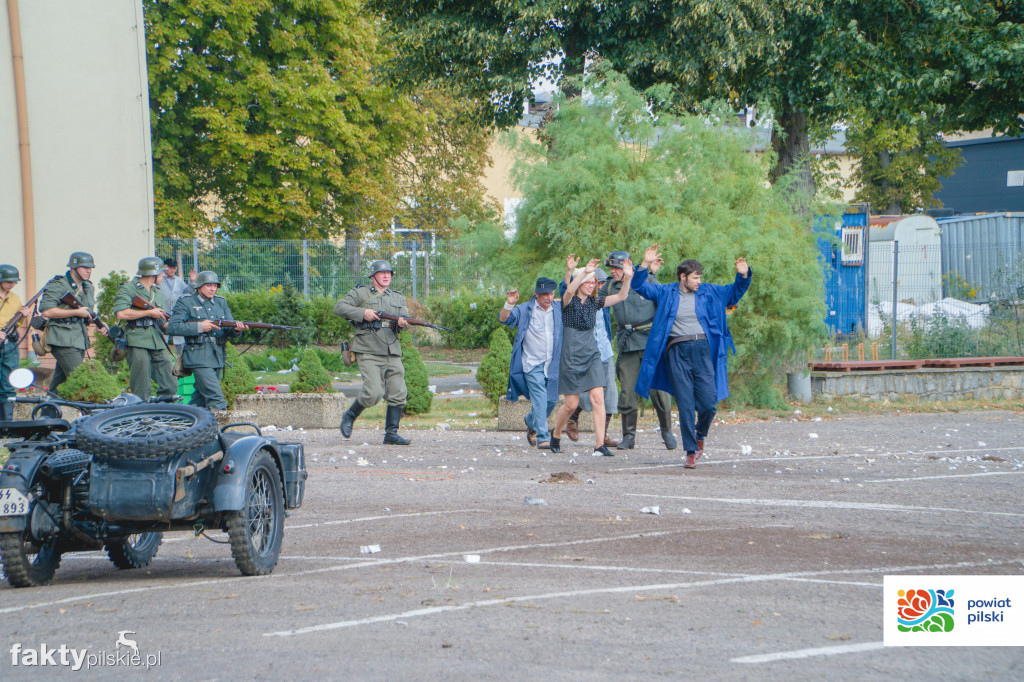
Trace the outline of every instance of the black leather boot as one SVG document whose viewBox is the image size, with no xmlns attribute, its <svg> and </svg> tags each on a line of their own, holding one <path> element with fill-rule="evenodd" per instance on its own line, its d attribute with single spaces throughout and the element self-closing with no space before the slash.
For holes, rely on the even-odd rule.
<svg viewBox="0 0 1024 682">
<path fill-rule="evenodd" d="M 550 439 L 549 450 L 554 453 L 560 453 L 560 439 L 552 436 Z"/>
<path fill-rule="evenodd" d="M 14 418 L 13 414 L 14 412 L 14 403 L 8 402 L 4 399 L 0 399 L 0 421 L 12 421 Z"/>
<path fill-rule="evenodd" d="M 345 438 L 350 438 L 355 420 L 361 413 L 365 409 L 358 400 L 355 400 L 344 414 L 340 423 L 340 431 Z"/>
<path fill-rule="evenodd" d="M 404 406 L 396 406 L 388 405 L 386 414 L 384 444 L 401 445 L 409 445 L 412 441 L 398 435 L 398 428 L 404 410 Z"/>
<path fill-rule="evenodd" d="M 627 450 L 635 448 L 635 438 L 638 413 L 622 414 L 622 427 L 623 437 L 617 447 L 617 449 Z"/>
<path fill-rule="evenodd" d="M 673 433 L 671 417 L 671 413 L 655 410 L 658 418 L 660 431 L 665 445 L 668 450 L 674 450 L 677 446 L 677 440 Z"/>
</svg>

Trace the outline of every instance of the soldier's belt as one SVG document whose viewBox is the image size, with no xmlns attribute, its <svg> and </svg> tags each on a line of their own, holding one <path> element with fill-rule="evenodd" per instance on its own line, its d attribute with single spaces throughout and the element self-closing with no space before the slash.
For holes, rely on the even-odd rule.
<svg viewBox="0 0 1024 682">
<path fill-rule="evenodd" d="M 201 345 L 207 343 L 211 343 L 215 341 L 215 339 L 209 336 L 203 335 L 198 336 L 186 336 L 184 337 L 186 345 Z"/>
<path fill-rule="evenodd" d="M 652 323 L 644 323 L 646 324 L 637 325 L 623 324 L 622 326 L 624 330 L 631 333 L 636 332 L 648 331 L 652 328 Z"/>
<path fill-rule="evenodd" d="M 127 325 L 129 329 L 142 328 L 148 328 L 154 326 L 155 322 L 151 317 L 147 319 L 142 319 L 129 321 Z"/>
</svg>

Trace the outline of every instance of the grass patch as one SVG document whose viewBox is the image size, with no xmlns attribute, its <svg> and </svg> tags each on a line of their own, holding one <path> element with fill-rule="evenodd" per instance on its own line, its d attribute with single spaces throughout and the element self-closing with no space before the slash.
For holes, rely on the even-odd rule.
<svg viewBox="0 0 1024 682">
<path fill-rule="evenodd" d="M 476 430 L 496 428 L 497 422 L 496 412 L 490 402 L 485 398 L 442 398 L 434 397 L 431 406 L 431 410 L 428 414 L 402 416 L 401 428 L 428 429 L 443 428 L 447 430 L 468 429 Z M 386 406 L 383 402 L 364 411 L 357 422 L 357 426 L 367 427 L 379 423 L 383 428 Z M 447 427 L 439 427 L 444 423 Z"/>
<path fill-rule="evenodd" d="M 489 350 L 487 348 L 459 349 L 445 347 L 429 346 L 418 346 L 417 348 L 424 362 L 436 361 L 456 363 L 479 363 Z"/>
</svg>

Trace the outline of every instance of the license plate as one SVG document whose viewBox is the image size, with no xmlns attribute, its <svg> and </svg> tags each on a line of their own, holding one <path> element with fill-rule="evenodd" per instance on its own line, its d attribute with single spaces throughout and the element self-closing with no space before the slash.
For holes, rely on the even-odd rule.
<svg viewBox="0 0 1024 682">
<path fill-rule="evenodd" d="M 0 516 L 18 516 L 28 514 L 30 509 L 30 498 L 15 488 L 2 488 L 0 491 Z"/>
</svg>

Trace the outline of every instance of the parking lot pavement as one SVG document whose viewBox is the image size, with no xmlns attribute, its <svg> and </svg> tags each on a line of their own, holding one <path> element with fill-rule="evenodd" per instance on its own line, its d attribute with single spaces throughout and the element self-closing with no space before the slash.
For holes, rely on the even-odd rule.
<svg viewBox="0 0 1024 682">
<path fill-rule="evenodd" d="M 53 585 L 30 589 L 0 588 L 6 650 L 0 652 L 0 678 L 37 679 L 38 669 L 12 665 L 12 646 L 87 649 L 94 654 L 114 652 L 119 633 L 129 630 L 142 658 L 157 654 L 156 679 L 320 678 L 337 679 L 606 679 L 697 676 L 710 679 L 1007 679 L 1019 677 L 1024 653 L 1013 647 L 883 647 L 882 580 L 886 574 L 1024 574 L 1024 414 L 1010 412 L 849 417 L 824 422 L 786 421 L 715 426 L 697 470 L 683 470 L 679 451 L 667 452 L 654 433 L 639 434 L 640 448 L 594 459 L 585 436 L 558 456 L 528 448 L 523 434 L 487 431 L 408 431 L 411 447 L 383 447 L 380 430 L 356 429 L 350 441 L 329 430 L 292 432 L 305 443 L 310 474 L 304 506 L 288 518 L 281 561 L 270 577 L 240 577 L 225 546 L 180 533 L 170 534 L 147 569 L 118 572 L 100 552 L 66 555 Z M 79 670 L 77 677 L 106 679 L 128 671 L 125 664 Z"/>
</svg>

